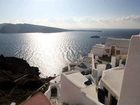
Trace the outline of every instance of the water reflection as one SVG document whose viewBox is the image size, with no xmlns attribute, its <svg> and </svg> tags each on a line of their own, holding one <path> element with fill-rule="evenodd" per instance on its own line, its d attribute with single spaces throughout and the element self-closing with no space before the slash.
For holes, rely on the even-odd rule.
<svg viewBox="0 0 140 105">
<path fill-rule="evenodd" d="M 26 33 L 20 34 L 0 34 L 0 53 L 5 55 L 6 56 L 15 56 L 27 60 L 31 66 L 36 66 L 40 69 L 42 76 L 58 74 L 62 71 L 62 68 L 71 62 L 76 61 L 80 54 L 87 54 L 90 50 L 92 46 L 93 45 L 101 42 L 101 39 L 93 39 L 89 37 L 92 35 L 96 34 L 98 33 L 88 32 L 65 32 L 63 33 L 32 33 L 24 34 Z"/>
<path fill-rule="evenodd" d="M 34 65 L 35 65 L 39 67 L 41 72 L 42 72 L 43 75 L 49 75 L 58 74 L 62 71 L 58 69 L 60 69 L 66 65 L 66 64 L 70 62 L 65 60 L 63 55 L 65 50 L 64 51 L 63 44 L 66 39 L 66 36 L 65 35 L 61 33 L 62 34 L 58 33 L 48 34 L 37 33 L 35 34 L 31 34 L 27 37 L 30 38 L 30 45 L 34 50 L 32 54 L 32 56 L 30 60 L 33 66 Z M 63 52 L 62 50 L 63 47 Z M 61 49 L 61 53 L 60 51 Z"/>
</svg>

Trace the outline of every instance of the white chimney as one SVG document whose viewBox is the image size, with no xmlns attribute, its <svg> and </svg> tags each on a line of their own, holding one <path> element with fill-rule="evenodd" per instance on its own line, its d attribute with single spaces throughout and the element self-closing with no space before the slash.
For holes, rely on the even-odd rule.
<svg viewBox="0 0 140 105">
<path fill-rule="evenodd" d="M 111 56 L 111 63 L 112 67 L 116 67 L 116 57 L 115 56 Z"/>
</svg>

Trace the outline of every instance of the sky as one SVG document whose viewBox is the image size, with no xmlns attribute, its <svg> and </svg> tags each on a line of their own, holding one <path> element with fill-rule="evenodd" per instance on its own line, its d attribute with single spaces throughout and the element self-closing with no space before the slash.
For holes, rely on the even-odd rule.
<svg viewBox="0 0 140 105">
<path fill-rule="evenodd" d="M 140 28 L 140 0 L 0 0 L 0 23 L 26 23 L 42 25 L 49 26 L 64 28 L 75 29 L 80 29 L 87 28 L 85 29 L 100 28 Z"/>
</svg>

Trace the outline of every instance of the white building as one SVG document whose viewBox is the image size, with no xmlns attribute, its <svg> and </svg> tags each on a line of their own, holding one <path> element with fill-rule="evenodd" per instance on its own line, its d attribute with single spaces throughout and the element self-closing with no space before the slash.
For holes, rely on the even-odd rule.
<svg viewBox="0 0 140 105">
<path fill-rule="evenodd" d="M 112 68 L 112 69 L 103 72 L 103 74 L 100 83 L 100 88 L 103 89 L 104 93 L 104 104 L 107 105 L 140 105 L 140 93 L 139 88 L 140 90 L 140 83 L 138 82 L 140 79 L 140 75 L 139 77 L 140 71 L 140 63 L 139 65 L 140 59 L 140 36 L 133 36 L 131 39 L 129 48 L 127 61 L 126 66 L 125 68 L 121 67 Z"/>
<path fill-rule="evenodd" d="M 104 55 L 105 45 L 101 44 L 96 44 L 96 45 L 92 47 L 92 53 L 97 56 L 102 57 Z"/>
<path fill-rule="evenodd" d="M 120 38 L 122 39 L 116 38 L 108 38 L 103 46 L 103 44 L 97 44 L 94 46 L 93 47 L 91 53 L 92 53 L 96 56 L 102 57 L 103 55 L 112 56 L 123 55 L 127 55 L 129 45 L 129 41 L 131 40 L 127 39 L 124 39 Z"/>
<path fill-rule="evenodd" d="M 92 69 L 92 58 L 87 56 L 83 56 L 85 57 L 80 57 L 80 58 L 77 63 L 73 64 L 76 66 L 70 67 L 69 65 L 69 71 L 76 70 L 77 70 L 84 74 L 90 74 Z"/>
<path fill-rule="evenodd" d="M 140 79 L 140 35 L 136 35 L 138 36 L 133 36 L 131 39 L 131 41 L 129 49 L 127 61 L 123 79 L 121 92 L 120 96 L 119 103 L 118 105 L 140 105 L 140 81 L 139 83 Z"/>
<path fill-rule="evenodd" d="M 109 38 L 106 40 L 105 47 L 104 55 L 112 56 L 123 55 L 127 55 L 128 51 L 129 43 L 130 40 L 128 39 L 124 39 L 120 38 L 122 39 L 116 38 Z"/>
<path fill-rule="evenodd" d="M 92 55 L 92 60 L 91 62 L 93 70 L 92 71 L 94 75 L 93 71 L 98 71 L 99 72 L 95 72 L 98 78 L 101 74 L 101 79 L 98 83 L 98 84 L 93 83 L 92 81 L 85 76 L 80 73 L 80 70 L 76 71 L 71 71 L 64 73 L 62 73 L 60 77 L 58 82 L 57 83 L 55 79 L 52 85 L 50 85 L 50 88 L 56 86 L 57 90 L 59 91 L 57 96 L 59 96 L 62 103 L 66 103 L 70 105 L 104 105 L 140 105 L 140 82 L 139 84 L 140 76 L 140 63 L 139 65 L 140 59 L 140 37 L 138 34 L 137 36 L 133 36 L 130 41 L 130 45 L 127 49 L 127 45 L 129 41 L 129 40 L 125 42 L 124 46 L 122 47 L 112 44 L 115 48 L 114 53 L 111 52 L 110 54 L 118 54 L 117 51 L 119 48 L 121 54 L 126 54 L 127 52 L 125 52 L 128 48 L 128 53 L 127 62 L 125 67 L 116 67 L 106 70 L 104 70 L 105 66 L 101 64 L 101 67 L 97 67 L 98 69 L 96 70 L 95 65 L 94 66 L 95 60 L 93 56 Z M 117 41 L 113 43 L 118 43 L 118 41 Z M 122 48 L 126 49 L 125 50 L 120 49 Z M 125 53 L 122 53 L 124 50 Z M 50 93 L 49 96 L 51 96 Z"/>
<path fill-rule="evenodd" d="M 60 76 L 57 76 L 56 78 L 50 81 L 50 84 L 48 89 L 45 93 L 45 94 L 49 99 L 54 98 L 55 98 L 59 99 L 60 97 Z"/>
<path fill-rule="evenodd" d="M 98 101 L 96 89 L 96 85 L 92 83 L 93 84 L 87 85 L 84 83 L 89 80 L 79 72 L 75 71 L 71 72 L 63 73 L 61 76 L 61 97 L 62 102 L 67 103 L 70 105 L 103 105 Z"/>
<path fill-rule="evenodd" d="M 104 71 L 100 82 L 100 88 L 103 89 L 103 90 L 105 94 L 103 95 L 105 95 L 104 100 L 104 104 L 107 105 L 117 105 L 120 95 L 122 83 L 124 71 L 124 68 L 122 67 L 117 67 Z"/>
</svg>

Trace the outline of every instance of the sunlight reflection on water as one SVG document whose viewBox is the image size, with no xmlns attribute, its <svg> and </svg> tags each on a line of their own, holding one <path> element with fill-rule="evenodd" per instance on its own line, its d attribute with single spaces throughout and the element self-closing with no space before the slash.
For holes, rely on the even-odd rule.
<svg viewBox="0 0 140 105">
<path fill-rule="evenodd" d="M 84 55 L 88 53 L 91 49 L 92 46 L 97 43 L 101 43 L 105 41 L 105 38 L 97 38 L 99 39 L 90 38 L 90 36 L 95 35 L 99 35 L 102 37 L 124 37 L 129 38 L 131 34 L 132 36 L 132 31 L 124 30 L 108 30 L 100 33 L 96 32 L 72 32 L 52 33 L 36 33 L 8 34 L 0 34 L 0 54 L 4 54 L 4 56 L 13 56 L 17 57 L 22 58 L 28 61 L 31 66 L 35 66 L 39 67 L 39 69 L 42 75 L 40 76 L 47 76 L 61 73 L 63 67 L 67 65 L 67 64 L 71 62 L 76 61 L 80 54 Z M 139 32 L 139 29 L 138 31 L 135 32 Z"/>
<path fill-rule="evenodd" d="M 56 34 L 48 34 L 50 35 L 46 34 L 38 33 L 31 35 L 31 33 L 29 38 L 31 39 L 30 42 L 31 45 L 33 49 L 34 47 L 34 52 L 32 56 L 33 60 L 32 58 L 33 64 L 31 65 L 35 65 L 39 66 L 40 69 L 43 75 L 49 74 L 47 75 L 59 74 L 61 70 L 57 70 L 60 69 L 69 63 L 69 61 L 65 59 L 64 59 L 66 55 L 65 53 L 67 53 L 67 50 L 64 49 L 66 49 L 63 45 L 68 43 L 64 43 L 64 42 L 66 39 L 66 35 L 62 34 L 54 33 Z M 50 70 L 52 71 L 49 71 Z"/>
</svg>

